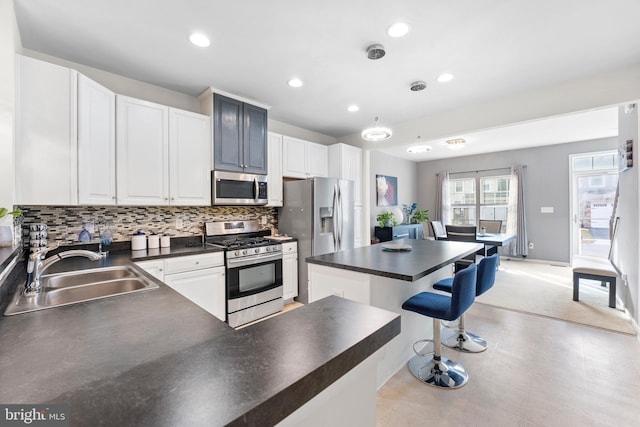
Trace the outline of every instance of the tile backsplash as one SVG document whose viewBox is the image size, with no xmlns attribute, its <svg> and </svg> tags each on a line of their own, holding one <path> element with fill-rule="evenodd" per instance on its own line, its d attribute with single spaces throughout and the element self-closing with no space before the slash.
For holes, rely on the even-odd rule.
<svg viewBox="0 0 640 427">
<path fill-rule="evenodd" d="M 97 229 L 107 223 L 115 241 L 129 241 L 134 233 L 140 230 L 148 234 L 152 232 L 160 234 L 166 233 L 174 237 L 203 235 L 205 222 L 229 220 L 258 220 L 260 224 L 264 216 L 267 221 L 262 228 L 275 230 L 277 226 L 277 208 L 248 206 L 249 207 L 227 206 L 203 207 L 139 207 L 121 206 L 117 207 L 89 206 L 19 206 L 24 211 L 22 216 L 23 242 L 29 242 L 28 229 L 31 223 L 45 223 L 48 227 L 48 239 L 50 243 L 70 244 L 78 241 L 78 236 L 83 226 L 83 222 L 92 222 L 97 226 L 93 238 L 98 238 Z"/>
</svg>

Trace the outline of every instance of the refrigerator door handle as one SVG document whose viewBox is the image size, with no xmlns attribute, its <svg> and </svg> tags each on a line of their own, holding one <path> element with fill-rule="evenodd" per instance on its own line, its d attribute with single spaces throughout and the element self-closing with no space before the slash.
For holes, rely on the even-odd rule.
<svg viewBox="0 0 640 427">
<path fill-rule="evenodd" d="M 333 221 L 333 250 L 337 252 L 341 249 L 339 247 L 340 243 L 338 239 L 338 211 L 339 207 L 338 196 L 339 198 L 338 191 L 338 186 L 336 183 L 333 187 L 333 211 L 331 214 Z"/>
<path fill-rule="evenodd" d="M 337 218 L 338 220 L 338 250 L 342 250 L 342 242 L 343 226 L 342 195 L 340 190 L 340 186 L 338 184 L 337 188 L 337 192 L 338 198 L 337 196 L 338 206 Z"/>
</svg>

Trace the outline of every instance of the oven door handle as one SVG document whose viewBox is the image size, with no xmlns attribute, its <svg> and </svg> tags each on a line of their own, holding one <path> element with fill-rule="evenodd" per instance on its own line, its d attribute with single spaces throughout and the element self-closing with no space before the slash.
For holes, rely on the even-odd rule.
<svg viewBox="0 0 640 427">
<path fill-rule="evenodd" d="M 276 261 L 282 259 L 282 253 L 273 253 L 275 254 L 249 256 L 240 258 L 227 259 L 227 268 L 234 268 L 257 264 L 265 262 Z"/>
</svg>

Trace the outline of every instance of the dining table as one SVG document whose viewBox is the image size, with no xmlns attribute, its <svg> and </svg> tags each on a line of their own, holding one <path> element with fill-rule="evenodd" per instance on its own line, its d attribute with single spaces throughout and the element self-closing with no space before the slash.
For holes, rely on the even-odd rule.
<svg viewBox="0 0 640 427">
<path fill-rule="evenodd" d="M 487 253 L 488 247 L 495 246 L 505 246 L 515 240 L 516 236 L 515 234 L 499 233 L 476 233 L 476 243 L 484 244 L 484 251 L 485 257 Z"/>
</svg>

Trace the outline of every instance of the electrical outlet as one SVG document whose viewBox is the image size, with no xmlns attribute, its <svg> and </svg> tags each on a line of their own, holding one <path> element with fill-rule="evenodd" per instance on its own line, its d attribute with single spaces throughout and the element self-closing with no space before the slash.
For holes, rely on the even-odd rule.
<svg viewBox="0 0 640 427">
<path fill-rule="evenodd" d="M 261 219 L 261 223 L 262 225 L 266 225 L 268 221 L 268 219 L 266 215 L 263 215 Z"/>
<path fill-rule="evenodd" d="M 181 218 L 176 218 L 175 227 L 179 230 L 183 229 L 184 225 L 183 219 Z"/>
<path fill-rule="evenodd" d="M 534 244 L 533 242 L 529 242 L 528 247 L 530 249 L 534 249 Z"/>
</svg>

